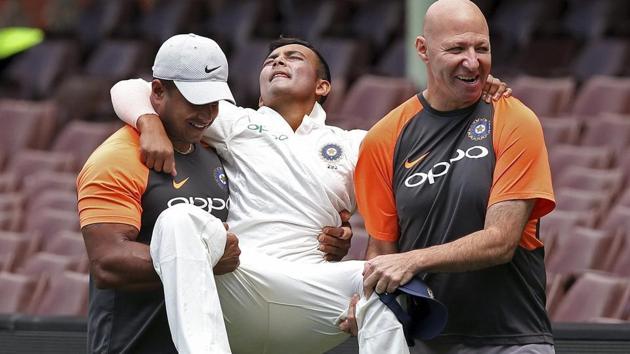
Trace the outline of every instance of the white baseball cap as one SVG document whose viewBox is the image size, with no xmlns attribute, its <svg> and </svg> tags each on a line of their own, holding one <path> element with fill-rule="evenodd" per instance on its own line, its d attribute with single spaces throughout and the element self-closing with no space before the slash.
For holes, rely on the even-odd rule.
<svg viewBox="0 0 630 354">
<path fill-rule="evenodd" d="M 234 103 L 234 98 L 227 84 L 228 72 L 228 63 L 225 55 L 216 42 L 208 38 L 190 33 L 186 34 L 175 35 L 164 42 L 156 55 L 153 67 L 153 77 L 166 80 L 172 80 L 182 95 L 191 103 L 197 105 L 207 104 L 221 100 L 227 100 Z"/>
</svg>

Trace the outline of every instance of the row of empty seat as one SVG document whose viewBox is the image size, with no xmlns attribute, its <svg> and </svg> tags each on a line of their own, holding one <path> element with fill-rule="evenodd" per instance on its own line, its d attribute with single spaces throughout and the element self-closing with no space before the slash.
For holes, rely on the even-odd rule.
<svg viewBox="0 0 630 354">
<path fill-rule="evenodd" d="M 603 272 L 590 271 L 578 274 L 559 274 L 547 277 L 547 310 L 552 321 L 557 322 L 588 322 L 611 323 L 624 323 L 630 321 L 630 277 L 621 277 Z"/>
</svg>

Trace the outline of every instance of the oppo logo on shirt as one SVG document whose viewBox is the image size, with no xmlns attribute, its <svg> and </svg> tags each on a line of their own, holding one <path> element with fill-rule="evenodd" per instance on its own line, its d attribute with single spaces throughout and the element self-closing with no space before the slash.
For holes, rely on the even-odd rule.
<svg viewBox="0 0 630 354">
<path fill-rule="evenodd" d="M 282 141 L 288 139 L 288 136 L 284 134 L 276 135 L 278 134 L 268 133 L 269 132 L 263 125 L 255 124 L 250 124 L 246 127 L 250 130 L 255 131 L 261 134 L 266 133 L 271 136 L 276 140 Z"/>
<path fill-rule="evenodd" d="M 190 204 L 201 208 L 202 209 L 211 213 L 214 210 L 223 210 L 229 208 L 229 197 L 226 201 L 220 198 L 212 198 L 190 197 L 176 197 L 169 200 L 167 204 L 169 208 L 180 203 Z"/>
<path fill-rule="evenodd" d="M 452 164 L 465 158 L 476 159 L 483 158 L 489 154 L 488 148 L 481 146 L 473 146 L 464 151 L 464 150 L 457 148 L 456 155 L 447 162 L 442 162 L 436 163 L 428 172 L 420 172 L 412 174 L 405 179 L 405 186 L 411 188 L 419 186 L 426 182 L 430 184 L 430 185 L 435 183 L 437 178 L 446 175 L 449 171 Z"/>
</svg>

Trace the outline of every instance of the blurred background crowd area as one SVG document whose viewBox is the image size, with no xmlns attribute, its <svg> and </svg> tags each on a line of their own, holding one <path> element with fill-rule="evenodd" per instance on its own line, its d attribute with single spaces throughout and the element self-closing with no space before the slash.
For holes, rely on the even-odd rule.
<svg viewBox="0 0 630 354">
<path fill-rule="evenodd" d="M 325 105 L 329 124 L 349 129 L 368 129 L 387 112 L 423 88 L 406 75 L 409 66 L 422 66 L 420 59 L 408 60 L 416 36 L 408 34 L 409 19 L 424 15 L 409 13 L 413 0 L 228 0 L 0 0 L 0 111 L 0 313 L 85 316 L 87 305 L 87 272 L 89 267 L 79 228 L 76 207 L 75 177 L 85 160 L 106 137 L 121 126 L 111 108 L 109 89 L 117 80 L 139 77 L 150 79 L 152 60 L 160 44 L 174 34 L 192 32 L 215 39 L 227 53 L 230 69 L 229 83 L 240 106 L 256 107 L 258 99 L 258 75 L 270 41 L 282 35 L 302 37 L 314 43 L 331 65 L 333 92 Z M 536 112 L 543 126 L 551 164 L 558 209 L 542 220 L 540 234 L 546 245 L 548 308 L 553 321 L 629 322 L 630 316 L 630 156 L 627 152 L 630 142 L 630 0 L 481 0 L 476 2 L 485 13 L 491 29 L 493 72 L 512 87 L 515 95 Z M 353 217 L 354 237 L 349 259 L 361 259 L 368 239 L 359 214 Z M 16 49 L 16 37 L 24 42 L 23 50 Z M 14 28 L 27 32 L 12 38 Z"/>
</svg>

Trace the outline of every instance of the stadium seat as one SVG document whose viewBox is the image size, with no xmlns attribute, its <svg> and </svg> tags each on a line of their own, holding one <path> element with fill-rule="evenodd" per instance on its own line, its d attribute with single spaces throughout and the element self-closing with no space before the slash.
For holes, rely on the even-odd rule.
<svg viewBox="0 0 630 354">
<path fill-rule="evenodd" d="M 83 74 L 90 77 L 100 77 L 108 79 L 113 82 L 130 77 L 135 73 L 140 70 L 146 69 L 143 65 L 150 60 L 150 55 L 142 42 L 133 40 L 122 40 L 110 39 L 100 43 L 93 54 L 89 58 L 83 71 Z"/>
<path fill-rule="evenodd" d="M 365 43 L 352 39 L 337 38 L 324 38 L 316 40 L 314 44 L 318 50 L 326 60 L 330 68 L 333 86 L 336 79 L 341 79 L 346 80 L 346 82 L 351 82 L 367 69 L 369 62 L 367 53 L 368 49 Z"/>
<path fill-rule="evenodd" d="M 26 249 L 24 255 L 22 256 L 15 257 L 12 271 L 14 271 L 16 267 L 20 266 L 22 262 L 29 258 L 32 254 L 36 253 L 40 250 L 41 242 L 41 238 L 39 232 L 26 232 L 10 230 L 0 230 L 0 237 L 6 237 L 12 239 L 20 239 L 22 244 L 22 240 L 26 241 Z"/>
<path fill-rule="evenodd" d="M 594 226 L 594 219 L 585 212 L 561 210 L 557 209 L 546 215 L 540 220 L 539 236 L 545 247 L 545 260 L 549 259 L 555 250 L 558 237 L 562 237 L 573 232 L 573 229 L 579 226 L 588 227 Z"/>
<path fill-rule="evenodd" d="M 55 316 L 79 316 L 83 317 L 87 316 L 89 276 L 88 275 L 71 271 L 64 271 L 52 275 L 42 296 L 40 301 L 32 306 L 31 313 L 36 315 Z"/>
<path fill-rule="evenodd" d="M 626 234 L 630 229 L 630 206 L 620 205 L 615 205 L 605 216 L 602 221 L 600 227 L 601 229 L 606 230 L 617 233 Z"/>
<path fill-rule="evenodd" d="M 38 211 L 36 215 L 29 215 L 28 217 L 24 222 L 24 230 L 30 232 L 36 232 L 40 234 L 42 238 L 42 247 L 46 248 L 48 244 L 59 232 L 64 230 L 79 231 L 79 219 L 76 211 L 67 211 L 51 209 L 44 209 Z"/>
<path fill-rule="evenodd" d="M 121 126 L 120 122 L 107 123 L 76 121 L 72 121 L 67 124 L 54 140 L 51 150 L 55 152 L 71 153 L 75 158 L 73 170 L 78 171 L 82 168 L 85 162 L 92 153 L 101 143 Z"/>
<path fill-rule="evenodd" d="M 602 230 L 598 230 L 580 227 L 576 227 L 571 232 L 557 236 L 555 251 L 549 258 L 546 263 L 546 268 L 549 272 L 556 273 L 565 273 L 596 269 L 602 270 L 606 267 L 607 257 L 615 239 L 614 235 Z"/>
<path fill-rule="evenodd" d="M 515 60 L 519 69 L 526 74 L 536 76 L 551 76 L 553 77 L 566 76 L 570 74 L 570 65 L 576 54 L 578 47 L 578 43 L 576 39 L 563 37 L 559 38 L 546 38 L 534 39 L 521 49 Z"/>
<path fill-rule="evenodd" d="M 608 209 L 611 202 L 609 196 L 598 192 L 591 192 L 570 188 L 559 188 L 555 190 L 557 209 L 562 210 L 581 212 L 583 218 L 588 219 L 590 224 L 597 226 L 600 219 Z"/>
<path fill-rule="evenodd" d="M 17 86 L 18 98 L 27 99 L 40 99 L 47 98 L 54 90 L 55 85 L 58 83 L 62 76 L 77 66 L 79 52 L 75 43 L 64 40 L 47 40 L 28 50 L 21 56 L 19 60 L 12 62 L 6 70 L 7 77 L 13 84 Z"/>
<path fill-rule="evenodd" d="M 233 55 L 229 58 L 229 67 L 234 68 L 240 68 L 237 70 L 231 70 L 229 77 L 229 83 L 236 101 L 241 105 L 245 107 L 257 107 L 257 103 L 260 95 L 259 86 L 259 78 L 260 70 L 265 59 L 269 49 L 269 45 L 268 41 L 253 41 L 253 40 L 236 48 Z"/>
<path fill-rule="evenodd" d="M 71 154 L 65 153 L 34 150 L 22 150 L 13 155 L 4 174 L 14 174 L 18 189 L 21 185 L 21 183 L 26 178 L 31 175 L 45 170 L 61 172 L 72 171 L 74 167 L 74 158 Z M 0 178 L 8 178 L 6 177 L 0 177 Z"/>
<path fill-rule="evenodd" d="M 31 301 L 31 296 L 35 290 L 37 285 L 37 280 L 33 277 L 25 275 L 4 272 L 0 272 L 0 313 L 5 314 L 23 313 L 27 311 Z"/>
<path fill-rule="evenodd" d="M 66 230 L 62 230 L 51 240 L 43 251 L 54 254 L 72 257 L 78 260 L 87 255 L 84 241 L 80 232 Z"/>
<path fill-rule="evenodd" d="M 616 206 L 621 206 L 630 207 L 630 188 L 627 188 L 621 195 L 618 199 L 617 202 Z"/>
<path fill-rule="evenodd" d="M 577 141 L 580 133 L 581 125 L 581 121 L 569 116 L 563 117 L 539 117 L 543 130 L 545 142 L 548 150 L 553 150 L 557 145 L 564 144 L 571 144 Z"/>
<path fill-rule="evenodd" d="M 10 211 L 0 211 L 0 230 L 7 231 L 20 231 L 22 227 L 21 227 L 24 214 L 24 210 L 12 210 Z"/>
<path fill-rule="evenodd" d="M 404 77 L 406 74 L 406 50 L 408 46 L 412 46 L 414 44 L 408 42 L 403 38 L 398 38 L 387 48 L 383 51 L 372 70 L 376 75 L 380 75 L 398 77 Z"/>
<path fill-rule="evenodd" d="M 44 252 L 39 252 L 32 255 L 24 261 L 22 265 L 16 269 L 15 273 L 33 276 L 42 276 L 47 277 L 53 274 L 59 273 L 68 270 L 75 270 L 78 263 L 78 259 L 72 257 Z"/>
<path fill-rule="evenodd" d="M 73 120 L 111 120 L 114 116 L 113 108 L 111 106 L 109 91 L 115 82 L 104 78 L 81 76 L 72 76 L 67 78 L 60 84 L 52 97 L 60 108 L 58 116 L 59 125 L 62 126 Z"/>
<path fill-rule="evenodd" d="M 555 145 L 549 152 L 549 159 L 552 175 L 555 181 L 562 176 L 567 169 L 578 166 L 584 167 L 604 169 L 609 168 L 613 159 L 613 153 L 611 148 L 607 147 L 573 146 L 574 145 Z"/>
<path fill-rule="evenodd" d="M 82 44 L 83 47 L 94 48 L 101 42 L 112 36 L 117 31 L 124 27 L 124 20 L 129 16 L 132 9 L 132 2 L 126 1 L 92 0 L 83 8 L 78 19 L 77 26 L 74 32 Z"/>
<path fill-rule="evenodd" d="M 490 20 L 489 26 L 494 32 L 501 33 L 518 47 L 529 42 L 534 32 L 546 19 L 555 17 L 560 9 L 558 1 L 546 1 L 536 0 L 523 2 L 519 1 L 504 1 L 500 2 L 495 11 L 494 15 Z"/>
<path fill-rule="evenodd" d="M 622 170 L 625 176 L 626 182 L 626 183 L 630 182 L 630 154 L 625 153 L 623 154 L 617 158 L 617 164 L 618 168 Z"/>
<path fill-rule="evenodd" d="M 240 1 L 232 1 L 222 2 L 214 8 L 205 25 L 206 31 L 209 32 L 210 37 L 214 39 L 228 52 L 235 48 L 245 46 L 252 36 L 257 22 L 257 18 L 260 8 L 262 2 L 251 0 L 244 0 Z M 262 64 L 263 57 L 258 58 L 258 65 Z M 230 67 L 237 67 L 232 65 L 230 61 Z M 242 69 L 247 67 L 238 67 Z"/>
<path fill-rule="evenodd" d="M 575 166 L 567 169 L 556 181 L 555 186 L 560 188 L 565 187 L 584 190 L 583 191 L 601 192 L 606 194 L 609 198 L 613 199 L 620 192 L 624 182 L 624 176 L 622 171 L 617 169 L 599 169 L 587 167 Z"/>
<path fill-rule="evenodd" d="M 284 6 L 278 9 L 281 13 L 282 17 L 282 21 L 281 25 L 282 31 L 285 35 L 301 38 L 310 41 L 312 41 L 320 37 L 325 30 L 329 25 L 334 16 L 335 6 L 335 2 L 330 0 L 323 1 L 293 1 L 284 3 L 291 6 Z"/>
<path fill-rule="evenodd" d="M 17 191 L 19 186 L 19 180 L 17 176 L 12 173 L 0 173 L 0 193 L 8 193 Z"/>
<path fill-rule="evenodd" d="M 617 256 L 611 264 L 609 269 L 611 273 L 628 278 L 630 278 L 630 244 L 629 246 L 630 241 L 626 238 L 626 243 L 624 247 L 620 249 L 620 250 L 617 254 Z M 625 318 L 627 321 L 628 319 L 626 316 Z"/>
<path fill-rule="evenodd" d="M 161 44 L 173 35 L 180 33 L 185 33 L 188 24 L 200 17 L 203 13 L 193 6 L 193 1 L 187 0 L 178 1 L 158 0 L 150 3 L 147 8 L 147 12 L 143 14 L 138 24 L 138 28 L 143 38 L 155 44 Z"/>
<path fill-rule="evenodd" d="M 627 227 L 620 236 L 621 241 L 618 245 L 618 250 L 612 254 L 611 260 L 609 263 L 608 269 L 611 273 L 626 277 L 630 277 L 630 235 L 627 231 Z"/>
<path fill-rule="evenodd" d="M 384 77 L 369 75 L 364 75 L 351 87 L 347 94 L 343 105 L 338 113 L 334 114 L 330 114 L 327 120 L 328 124 L 335 125 L 347 129 L 369 129 L 379 120 L 383 117 L 391 110 L 406 100 L 412 97 L 416 92 L 415 86 L 406 79 Z"/>
<path fill-rule="evenodd" d="M 7 211 L 19 209 L 23 209 L 25 205 L 25 194 L 18 192 L 10 192 L 6 193 L 0 193 L 0 211 Z"/>
<path fill-rule="evenodd" d="M 604 273 L 588 272 L 579 277 L 570 289 L 552 316 L 552 320 L 558 322 L 588 322 L 599 317 L 620 318 L 623 310 L 622 306 L 629 287 L 628 279 L 615 277 Z"/>
<path fill-rule="evenodd" d="M 150 66 L 149 61 L 150 56 L 147 52 L 147 48 L 142 42 L 129 40 L 107 40 L 99 45 L 89 59 L 82 70 L 76 74 L 66 77 L 55 91 L 53 97 L 61 109 L 59 120 L 62 123 L 77 119 L 91 120 L 100 119 L 106 119 L 111 120 L 114 114 L 111 104 L 109 91 L 115 82 L 119 80 L 137 76 L 137 72 Z"/>
<path fill-rule="evenodd" d="M 49 171 L 39 171 L 24 178 L 23 187 L 23 192 L 27 198 L 27 203 L 29 203 L 33 198 L 47 190 L 55 190 L 59 191 L 63 190 L 75 192 L 76 194 L 76 173 Z"/>
<path fill-rule="evenodd" d="M 525 76 L 519 76 L 511 85 L 514 96 L 520 100 L 531 109 L 539 116 L 544 116 L 549 117 L 558 116 L 568 111 L 571 102 L 575 91 L 575 81 L 571 78 L 545 78 Z"/>
<path fill-rule="evenodd" d="M 559 274 L 551 273 L 547 272 L 546 277 L 547 282 L 546 289 L 546 307 L 547 313 L 551 316 L 555 311 L 558 306 L 566 294 L 568 289 L 573 285 L 577 277 L 575 274 Z"/>
<path fill-rule="evenodd" d="M 50 209 L 73 212 L 77 212 L 77 195 L 75 192 L 66 190 L 49 190 L 33 197 L 29 202 L 26 208 L 28 215 L 36 215 L 40 210 Z"/>
<path fill-rule="evenodd" d="M 403 17 L 404 2 L 400 0 L 389 1 L 373 0 L 366 0 L 356 3 L 361 5 L 355 10 L 347 26 L 351 31 L 351 37 L 369 41 L 371 49 L 376 52 L 380 52 L 387 46 L 388 42 L 397 32 L 401 32 L 401 26 L 404 22 Z M 376 22 L 380 25 L 375 26 Z"/>
<path fill-rule="evenodd" d="M 626 114 L 630 113 L 630 78 L 622 78 L 603 76 L 594 76 L 585 82 L 583 86 L 579 91 L 576 97 L 572 112 L 577 115 L 592 117 L 602 113 L 611 113 Z"/>
<path fill-rule="evenodd" d="M 16 233 L 0 232 L 0 271 L 13 272 L 17 264 L 18 264 L 27 257 L 29 249 L 29 240 Z"/>
<path fill-rule="evenodd" d="M 630 116 L 625 116 L 607 113 L 609 114 L 601 114 L 600 117 L 584 121 L 585 129 L 580 144 L 584 146 L 606 146 L 611 147 L 616 157 L 623 156 L 630 144 Z"/>
<path fill-rule="evenodd" d="M 594 39 L 588 42 L 577 58 L 572 71 L 575 78 L 582 82 L 596 75 L 615 76 L 621 75 L 630 55 L 630 41 L 622 39 Z"/>
<path fill-rule="evenodd" d="M 41 149 L 47 148 L 53 137 L 56 127 L 56 119 L 57 109 L 56 105 L 51 102 L 45 101 L 41 102 L 7 99 L 0 99 L 0 120 L 2 123 L 2 129 L 0 129 L 0 149 L 5 153 L 7 161 L 20 150 L 28 148 Z"/>
<path fill-rule="evenodd" d="M 610 27 L 614 16 L 618 15 L 616 5 L 621 1 L 611 0 L 600 0 L 596 1 L 588 0 L 567 0 L 567 13 L 562 22 L 564 32 L 568 33 L 576 38 L 583 39 L 595 39 L 601 37 Z"/>
</svg>

